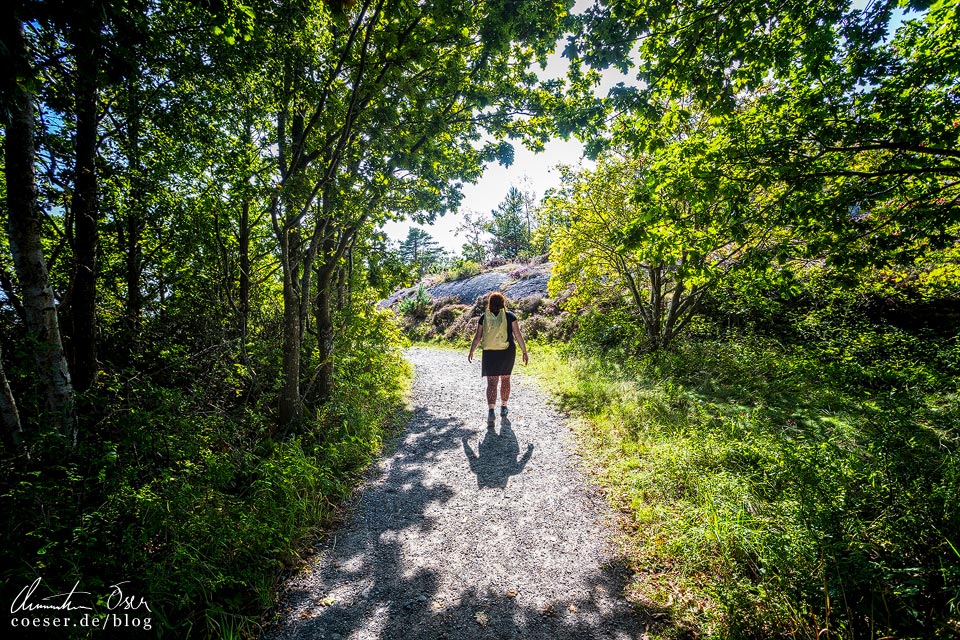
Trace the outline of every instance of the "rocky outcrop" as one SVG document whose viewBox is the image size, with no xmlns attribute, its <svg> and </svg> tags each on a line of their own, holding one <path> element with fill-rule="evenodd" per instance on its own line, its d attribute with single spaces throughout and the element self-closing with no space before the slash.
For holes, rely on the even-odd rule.
<svg viewBox="0 0 960 640">
<path fill-rule="evenodd" d="M 509 309 L 516 313 L 525 334 L 529 337 L 545 337 L 558 340 L 567 339 L 573 328 L 572 318 L 559 307 L 565 293 L 555 300 L 550 298 L 547 290 L 552 263 L 534 260 L 529 263 L 504 265 L 492 268 L 480 274 L 458 280 L 445 281 L 427 280 L 415 286 L 400 290 L 381 302 L 379 306 L 402 310 L 401 301 L 416 294 L 421 285 L 429 298 L 418 305 L 418 311 L 413 313 L 408 310 L 400 313 L 405 331 L 414 339 L 437 340 L 460 342 L 470 340 L 475 330 L 477 319 L 483 312 L 487 295 L 493 291 L 502 291 L 506 296 Z"/>
<path fill-rule="evenodd" d="M 517 264 L 508 264 L 477 275 L 459 280 L 432 283 L 428 279 L 422 283 L 427 293 L 435 300 L 446 298 L 456 298 L 460 304 L 472 305 L 480 298 L 494 291 L 502 291 L 509 300 L 516 300 L 532 296 L 546 297 L 552 263 L 547 262 L 535 265 Z M 415 293 L 420 284 L 396 292 L 379 304 L 383 307 L 393 307 L 401 300 Z"/>
</svg>

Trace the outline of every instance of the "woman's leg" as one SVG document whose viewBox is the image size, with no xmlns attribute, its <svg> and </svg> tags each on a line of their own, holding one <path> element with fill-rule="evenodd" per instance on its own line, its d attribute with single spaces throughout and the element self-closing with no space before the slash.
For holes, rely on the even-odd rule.
<svg viewBox="0 0 960 640">
<path fill-rule="evenodd" d="M 500 377 L 496 376 L 487 376 L 487 380 L 486 397 L 489 409 L 492 411 L 495 407 L 497 395 L 497 383 Z"/>
<path fill-rule="evenodd" d="M 501 406 L 507 406 L 508 401 L 510 394 L 511 388 L 510 375 L 499 376 L 500 384 L 500 390 Z M 488 403 L 489 401 L 489 391 L 488 393 Z"/>
</svg>

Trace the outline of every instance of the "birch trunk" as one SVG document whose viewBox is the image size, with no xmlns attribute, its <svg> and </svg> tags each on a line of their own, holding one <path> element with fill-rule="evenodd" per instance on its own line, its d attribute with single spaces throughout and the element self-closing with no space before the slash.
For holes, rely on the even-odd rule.
<svg viewBox="0 0 960 640">
<path fill-rule="evenodd" d="M 19 282 L 28 338 L 35 344 L 34 353 L 36 370 L 45 398 L 45 408 L 51 419 L 56 420 L 72 444 L 77 444 L 74 417 L 74 394 L 63 346 L 57 310 L 41 243 L 41 225 L 39 215 L 35 174 L 35 155 L 33 98 L 22 80 L 34 76 L 28 60 L 23 25 L 13 12 L 13 3 L 8 3 L 0 22 L 3 41 L 7 43 L 6 62 L 1 70 L 3 81 L 2 92 L 7 102 L 4 155 L 7 187 L 8 233 L 15 270 Z"/>
<path fill-rule="evenodd" d="M 20 438 L 22 431 L 18 409 L 7 379 L 5 373 L 2 361 L 2 350 L 0 350 L 0 412 L 5 431 L 15 450 L 20 449 L 21 443 Z"/>
</svg>

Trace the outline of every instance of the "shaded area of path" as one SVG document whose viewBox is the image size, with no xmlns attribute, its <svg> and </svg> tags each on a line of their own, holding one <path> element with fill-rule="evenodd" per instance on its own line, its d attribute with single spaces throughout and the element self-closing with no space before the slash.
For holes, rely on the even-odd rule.
<svg viewBox="0 0 960 640">
<path fill-rule="evenodd" d="M 281 619 L 267 633 L 267 638 L 344 640 L 461 638 L 620 639 L 644 637 L 643 619 L 620 597 L 630 575 L 619 563 L 612 543 L 607 506 L 587 485 L 571 452 L 569 429 L 531 379 L 519 374 L 512 390 L 510 419 L 488 429 L 479 362 L 467 364 L 465 353 L 417 347 L 407 353 L 415 368 L 411 422 L 370 476 L 343 526 L 317 547 L 317 555 L 285 585 Z"/>
</svg>

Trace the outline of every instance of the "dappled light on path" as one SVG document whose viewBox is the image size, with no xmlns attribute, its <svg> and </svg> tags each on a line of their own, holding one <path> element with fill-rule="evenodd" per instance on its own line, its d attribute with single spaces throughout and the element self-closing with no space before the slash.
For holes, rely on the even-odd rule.
<svg viewBox="0 0 960 640">
<path fill-rule="evenodd" d="M 579 473 L 576 460 L 569 452 L 569 430 L 528 378 L 518 377 L 511 400 L 512 421 L 497 420 L 493 428 L 487 428 L 483 386 L 476 363 L 469 366 L 463 353 L 414 347 L 409 355 L 415 366 L 414 411 L 406 431 L 398 437 L 364 487 L 343 526 L 324 540 L 307 566 L 288 581 L 278 622 L 267 634 L 272 638 L 349 639 L 504 638 L 589 638 L 622 639 L 643 637 L 649 617 L 629 605 L 621 596 L 630 578 L 612 546 L 605 505 Z"/>
</svg>

